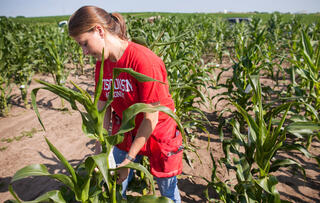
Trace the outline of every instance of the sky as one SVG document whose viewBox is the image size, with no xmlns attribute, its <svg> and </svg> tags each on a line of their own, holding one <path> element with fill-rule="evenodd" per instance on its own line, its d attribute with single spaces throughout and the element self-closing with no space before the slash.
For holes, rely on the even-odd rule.
<svg viewBox="0 0 320 203">
<path fill-rule="evenodd" d="M 0 0 L 0 16 L 14 17 L 19 16 L 31 17 L 65 15 L 70 15 L 80 7 L 86 5 L 94 5 L 102 8 L 109 12 L 170 12 L 193 13 L 211 13 L 228 11 L 229 12 L 251 12 L 255 11 L 262 12 L 271 12 L 278 11 L 284 13 L 288 12 L 293 13 L 311 13 L 320 12 L 320 0 Z"/>
</svg>

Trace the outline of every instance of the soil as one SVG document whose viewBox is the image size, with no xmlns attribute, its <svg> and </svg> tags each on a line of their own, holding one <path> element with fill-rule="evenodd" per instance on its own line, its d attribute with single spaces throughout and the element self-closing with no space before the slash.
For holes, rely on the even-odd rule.
<svg viewBox="0 0 320 203">
<path fill-rule="evenodd" d="M 32 164 L 44 164 L 48 169 L 50 173 L 64 173 L 65 169 L 59 161 L 49 149 L 45 141 L 44 136 L 46 136 L 53 144 L 68 160 L 73 166 L 77 165 L 87 157 L 93 154 L 94 141 L 85 136 L 82 132 L 81 127 L 81 118 L 79 113 L 73 110 L 65 103 L 68 110 L 62 110 L 60 98 L 50 92 L 43 90 L 39 91 L 37 98 L 38 105 L 40 112 L 46 131 L 42 129 L 33 110 L 25 108 L 20 98 L 20 94 L 17 88 L 14 91 L 14 95 L 9 116 L 0 118 L 0 203 L 13 198 L 8 191 L 8 186 L 15 172 L 25 166 Z M 187 150 L 186 154 L 191 164 L 184 160 L 184 165 L 183 172 L 179 177 L 178 185 L 182 196 L 182 202 L 188 203 L 199 202 L 208 202 L 205 197 L 204 192 L 207 186 L 207 182 L 203 178 L 210 180 L 212 171 L 212 161 L 210 155 L 212 153 L 216 161 L 220 158 L 224 156 L 221 143 L 219 139 L 217 127 L 219 123 L 217 117 L 216 111 L 212 109 L 203 107 L 212 125 L 208 128 L 209 134 L 197 132 L 196 137 L 192 140 L 192 144 L 197 147 L 196 151 L 200 158 L 195 153 Z M 316 202 L 320 202 L 320 170 L 315 160 L 307 158 L 300 153 L 297 152 L 288 154 L 279 154 L 278 157 L 290 157 L 298 161 L 306 171 L 306 179 L 294 169 L 280 169 L 275 175 L 279 181 L 277 188 L 279 191 L 282 199 L 294 202 L 301 202 L 305 203 Z M 51 179 L 44 177 L 31 177 L 13 183 L 13 187 L 15 191 L 22 200 L 31 200 L 48 191 L 59 188 L 62 185 Z M 86 74 L 78 77 L 72 73 L 68 79 L 73 81 L 92 94 L 94 89 L 93 74 L 93 68 L 86 68 Z M 310 150 L 312 154 L 320 156 L 320 145 L 319 140 L 314 139 Z M 235 178 L 232 174 L 228 174 L 226 170 L 219 168 L 217 174 L 223 180 Z M 36 78 L 52 82 L 50 76 L 36 75 Z M 39 84 L 32 82 L 29 90 L 39 86 Z M 219 104 L 218 108 L 224 108 L 223 104 Z M 211 191 L 208 193 L 212 196 L 215 194 Z M 207 140 L 209 135 L 210 141 Z"/>
</svg>

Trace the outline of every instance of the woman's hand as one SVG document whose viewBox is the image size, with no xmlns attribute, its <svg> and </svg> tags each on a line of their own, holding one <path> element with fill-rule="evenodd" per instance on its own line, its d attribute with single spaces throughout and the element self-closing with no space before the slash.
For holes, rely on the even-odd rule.
<svg viewBox="0 0 320 203">
<path fill-rule="evenodd" d="M 117 169 L 118 174 L 118 178 L 117 183 L 120 184 L 128 177 L 130 170 L 130 168 L 122 168 L 118 170 Z M 121 167 L 126 165 L 131 162 L 129 161 L 131 160 L 126 159 L 117 167 Z"/>
</svg>

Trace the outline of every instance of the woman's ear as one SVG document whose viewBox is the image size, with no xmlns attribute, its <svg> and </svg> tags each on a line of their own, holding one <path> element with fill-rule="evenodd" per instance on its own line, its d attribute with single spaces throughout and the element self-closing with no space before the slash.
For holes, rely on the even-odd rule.
<svg viewBox="0 0 320 203">
<path fill-rule="evenodd" d="M 94 28 L 94 30 L 98 32 L 99 35 L 103 38 L 104 38 L 105 32 L 104 28 L 100 25 L 96 25 Z"/>
</svg>

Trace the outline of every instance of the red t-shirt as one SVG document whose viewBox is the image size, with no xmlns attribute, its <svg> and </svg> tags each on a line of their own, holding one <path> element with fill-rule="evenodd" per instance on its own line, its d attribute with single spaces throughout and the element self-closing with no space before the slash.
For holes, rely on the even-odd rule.
<svg viewBox="0 0 320 203">
<path fill-rule="evenodd" d="M 133 70 L 165 83 L 153 82 L 139 82 L 128 73 L 121 73 L 115 80 L 114 99 L 111 105 L 116 114 L 122 119 L 122 114 L 125 109 L 136 103 L 151 103 L 160 102 L 160 105 L 167 106 L 173 111 L 174 109 L 174 103 L 169 92 L 167 77 L 167 73 L 163 61 L 150 50 L 148 48 L 132 42 L 128 42 L 128 46 L 120 59 L 116 63 L 109 60 L 105 60 L 104 65 L 103 88 L 100 100 L 106 101 L 111 88 L 112 72 L 113 68 L 132 68 Z M 181 133 L 176 129 L 177 123 L 165 113 L 159 112 L 159 119 L 157 125 L 146 143 L 139 152 L 139 154 L 148 156 L 150 163 L 150 170 L 153 175 L 160 178 L 167 177 L 171 177 L 182 173 L 182 138 Z M 129 151 L 131 145 L 143 118 L 142 112 L 135 119 L 136 126 L 134 130 L 125 134 L 123 142 L 116 146 L 122 150 Z M 120 126 L 117 117 L 113 115 L 113 134 L 117 131 Z M 99 77 L 101 62 L 98 61 L 96 65 L 95 80 L 97 82 Z"/>
<path fill-rule="evenodd" d="M 167 74 L 165 66 L 161 59 L 149 49 L 141 45 L 129 41 L 128 46 L 121 57 L 117 62 L 113 62 L 107 59 L 104 63 L 104 68 L 103 85 L 100 100 L 106 101 L 111 88 L 112 76 L 112 72 L 113 68 L 131 68 L 135 71 L 143 74 L 160 81 L 164 82 L 166 84 L 162 84 L 158 82 L 139 82 L 128 73 L 122 73 L 115 79 L 114 100 L 111 105 L 116 114 L 122 119 L 122 112 L 134 103 L 151 103 L 160 102 L 160 105 L 167 106 L 173 111 L 174 109 L 174 103 L 169 92 L 169 88 L 167 78 Z M 99 77 L 101 61 L 98 61 L 96 65 L 95 80 L 97 85 Z M 139 114 L 136 119 L 136 127 L 133 131 L 135 135 L 138 128 L 143 118 L 143 114 Z M 159 112 L 159 118 L 158 125 L 170 117 L 164 113 Z M 155 130 L 159 130 L 157 127 Z"/>
</svg>

